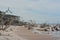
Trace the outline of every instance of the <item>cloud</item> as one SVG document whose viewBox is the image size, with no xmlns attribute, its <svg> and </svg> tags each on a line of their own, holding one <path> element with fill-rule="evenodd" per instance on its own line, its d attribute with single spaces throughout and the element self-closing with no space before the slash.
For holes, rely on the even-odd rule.
<svg viewBox="0 0 60 40">
<path fill-rule="evenodd" d="M 60 7 L 60 3 L 52 2 L 51 2 L 48 0 L 40 0 L 36 2 L 31 2 L 28 4 L 28 8 L 29 7 L 33 9 L 45 10 L 51 10 L 49 11 L 57 9 Z"/>
<path fill-rule="evenodd" d="M 14 14 L 20 16 L 22 16 L 24 20 L 27 20 L 25 21 L 32 19 L 32 20 L 36 20 L 38 22 L 42 22 L 40 23 L 47 21 L 47 20 L 51 22 L 53 21 L 53 22 L 57 21 L 56 22 L 60 20 L 59 18 L 60 16 L 59 17 L 60 13 L 59 15 L 60 11 L 59 12 L 60 8 L 60 0 L 0 0 L 0 10 L 5 10 L 9 7 L 10 7 Z"/>
</svg>

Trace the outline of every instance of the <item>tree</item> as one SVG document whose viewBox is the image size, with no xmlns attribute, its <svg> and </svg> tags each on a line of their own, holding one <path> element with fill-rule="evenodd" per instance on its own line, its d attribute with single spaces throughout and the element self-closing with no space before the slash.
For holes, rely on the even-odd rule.
<svg viewBox="0 0 60 40">
<path fill-rule="evenodd" d="M 0 30 L 4 28 L 3 27 L 4 21 L 3 23 L 3 18 L 5 14 L 5 12 L 0 11 L 0 23 L 1 27 Z"/>
<path fill-rule="evenodd" d="M 5 26 L 3 30 L 5 30 L 11 25 L 13 21 L 13 17 L 11 17 L 5 22 Z"/>
</svg>

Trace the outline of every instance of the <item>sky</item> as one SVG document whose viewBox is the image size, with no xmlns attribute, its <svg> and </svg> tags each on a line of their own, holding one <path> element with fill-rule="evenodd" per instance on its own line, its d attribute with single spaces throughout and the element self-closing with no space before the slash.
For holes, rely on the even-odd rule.
<svg viewBox="0 0 60 40">
<path fill-rule="evenodd" d="M 13 13 L 12 14 L 14 15 L 21 16 L 21 20 L 27 21 L 32 20 L 37 23 L 46 23 L 44 22 L 49 23 L 60 23 L 60 0 L 0 0 L 0 10 L 2 11 L 6 11 L 8 8 L 8 6 Z"/>
</svg>

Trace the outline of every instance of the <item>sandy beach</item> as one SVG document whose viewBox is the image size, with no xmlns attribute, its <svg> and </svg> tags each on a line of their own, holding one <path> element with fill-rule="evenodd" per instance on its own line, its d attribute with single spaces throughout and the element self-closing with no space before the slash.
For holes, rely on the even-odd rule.
<svg viewBox="0 0 60 40">
<path fill-rule="evenodd" d="M 25 28 L 20 26 L 21 27 L 17 27 L 17 30 L 15 32 L 18 36 L 22 36 L 21 37 L 26 39 L 29 40 L 55 40 L 55 38 L 50 35 L 40 35 L 36 34 Z"/>
<path fill-rule="evenodd" d="M 45 35 L 42 35 L 36 34 L 32 32 L 30 31 L 32 30 L 29 30 L 26 28 L 22 26 L 12 26 L 6 30 L 9 30 L 7 32 L 2 32 L 3 35 L 0 36 L 0 40 L 57 40 L 58 38 L 57 39 L 54 37 L 51 36 L 53 35 L 47 35 L 49 34 Z M 12 29 L 12 31 L 10 31 L 11 27 Z"/>
</svg>

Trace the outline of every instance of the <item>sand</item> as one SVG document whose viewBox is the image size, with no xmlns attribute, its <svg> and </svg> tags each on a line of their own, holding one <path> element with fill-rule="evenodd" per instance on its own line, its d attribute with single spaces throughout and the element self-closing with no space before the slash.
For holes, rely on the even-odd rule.
<svg viewBox="0 0 60 40">
<path fill-rule="evenodd" d="M 32 32 L 24 27 L 20 27 L 22 26 L 16 28 L 18 29 L 14 32 L 19 36 L 21 36 L 21 37 L 26 39 L 29 40 L 57 40 L 55 38 L 50 35 L 39 35 Z"/>
<path fill-rule="evenodd" d="M 56 38 L 52 37 L 53 36 L 46 34 L 48 35 L 41 35 L 33 33 L 31 30 L 29 30 L 23 26 L 10 26 L 7 30 L 2 32 L 1 30 L 0 33 L 2 33 L 2 35 L 0 35 L 0 40 L 58 40 Z"/>
</svg>

